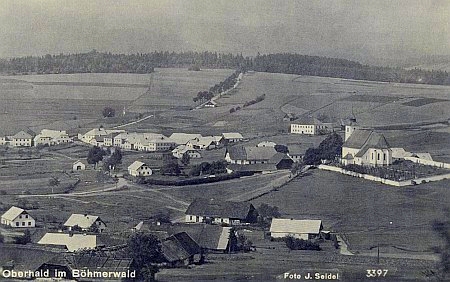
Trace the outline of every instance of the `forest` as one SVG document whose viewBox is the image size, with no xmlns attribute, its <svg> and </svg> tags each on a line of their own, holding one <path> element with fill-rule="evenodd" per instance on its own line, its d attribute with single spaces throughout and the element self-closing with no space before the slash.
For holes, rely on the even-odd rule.
<svg viewBox="0 0 450 282">
<path fill-rule="evenodd" d="M 0 60 L 0 72 L 8 75 L 21 74 L 78 73 L 152 73 L 155 67 L 161 68 L 172 67 L 191 68 L 195 66 L 201 68 L 228 68 L 243 71 L 251 71 L 316 76 L 375 81 L 387 82 L 408 83 L 450 85 L 450 75 L 444 71 L 433 71 L 418 69 L 406 70 L 401 68 L 385 67 L 364 65 L 354 61 L 343 59 L 285 53 L 262 55 L 251 57 L 245 57 L 241 54 L 225 54 L 214 52 L 159 52 L 132 54 L 116 54 L 93 51 L 86 53 L 20 57 Z"/>
</svg>

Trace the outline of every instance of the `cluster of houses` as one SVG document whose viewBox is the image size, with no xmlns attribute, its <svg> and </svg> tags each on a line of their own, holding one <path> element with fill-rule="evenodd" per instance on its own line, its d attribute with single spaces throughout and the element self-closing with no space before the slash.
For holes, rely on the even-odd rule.
<svg viewBox="0 0 450 282">
<path fill-rule="evenodd" d="M 31 133 L 24 131 L 20 131 L 14 135 L 8 136 L 0 136 L 0 145 L 8 146 L 13 147 L 19 147 L 46 146 L 44 145 L 51 146 L 66 143 L 73 142 L 73 138 L 70 138 L 66 131 L 43 129 L 39 134 L 35 135 Z"/>
<path fill-rule="evenodd" d="M 204 254 L 208 252 L 226 253 L 234 250 L 236 242 L 233 238 L 237 235 L 235 227 L 256 223 L 258 218 L 258 212 L 250 202 L 242 202 L 224 201 L 211 199 L 197 198 L 190 204 L 185 213 L 185 222 L 169 224 L 151 224 L 145 227 L 142 221 L 129 231 L 133 232 L 145 230 L 158 237 L 161 242 L 162 255 L 164 259 L 163 266 L 176 267 L 194 263 L 196 256 L 199 261 L 204 260 Z M 51 232 L 45 233 L 36 243 L 40 245 L 58 249 L 63 258 L 74 257 L 84 254 L 78 251 L 114 248 L 118 246 L 105 246 L 99 238 L 99 234 L 104 233 L 107 227 L 105 223 L 99 216 L 84 214 L 72 214 L 63 225 L 67 231 Z M 321 220 L 305 220 L 283 219 L 273 218 L 270 230 L 272 238 L 280 238 L 288 236 L 308 240 L 320 237 L 323 228 Z M 13 228 L 33 228 L 37 225 L 35 219 L 26 211 L 17 207 L 12 207 L 1 216 L 1 224 Z M 67 267 L 67 261 L 61 258 L 56 261 L 47 261 L 39 267 L 52 266 Z M 124 246 L 120 244 L 119 249 Z"/>
<path fill-rule="evenodd" d="M 175 157 L 180 158 L 186 153 L 193 158 L 197 158 L 201 157 L 199 151 L 217 148 L 225 144 L 243 141 L 243 136 L 239 133 L 225 133 L 215 136 L 202 136 L 201 134 L 183 133 L 173 133 L 169 136 L 157 133 L 145 133 L 127 132 L 124 130 L 96 128 L 84 134 L 79 134 L 78 139 L 85 143 L 96 146 L 103 147 L 116 147 L 127 150 L 156 152 L 167 151 L 171 151 Z"/>
</svg>

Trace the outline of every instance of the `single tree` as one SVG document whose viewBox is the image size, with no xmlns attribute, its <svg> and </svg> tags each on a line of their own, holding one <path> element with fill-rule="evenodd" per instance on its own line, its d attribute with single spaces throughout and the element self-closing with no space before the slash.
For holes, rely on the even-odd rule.
<svg viewBox="0 0 450 282">
<path fill-rule="evenodd" d="M 87 161 L 89 164 L 93 164 L 95 168 L 97 164 L 97 163 L 101 161 L 102 161 L 104 155 L 106 155 L 106 153 L 104 150 L 97 146 L 93 146 L 88 152 Z"/>
<path fill-rule="evenodd" d="M 151 234 L 141 232 L 137 232 L 132 234 L 127 243 L 128 256 L 133 259 L 133 263 L 132 267 L 136 270 L 136 278 L 140 281 L 154 281 L 154 274 L 158 272 L 158 268 L 156 264 L 162 262 L 162 257 L 161 244 L 157 237 Z"/>
</svg>

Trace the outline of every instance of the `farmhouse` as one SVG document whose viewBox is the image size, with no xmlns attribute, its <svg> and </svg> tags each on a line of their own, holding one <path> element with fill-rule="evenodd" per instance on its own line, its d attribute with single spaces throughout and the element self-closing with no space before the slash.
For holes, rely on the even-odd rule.
<svg viewBox="0 0 450 282">
<path fill-rule="evenodd" d="M 51 146 L 66 143 L 73 142 L 73 139 L 69 138 L 69 136 L 66 132 L 66 131 L 55 130 L 43 129 L 39 134 L 35 136 L 33 140 L 34 146 L 43 145 Z"/>
<path fill-rule="evenodd" d="M 91 140 L 94 138 L 102 136 L 105 137 L 110 136 L 115 133 L 118 133 L 125 132 L 124 130 L 106 129 L 102 128 L 95 128 L 89 131 L 83 135 L 84 134 L 78 134 L 78 139 L 85 143 L 91 144 Z M 103 141 L 105 139 L 102 139 L 102 143 Z"/>
<path fill-rule="evenodd" d="M 132 176 L 137 176 L 135 177 L 142 176 L 148 176 L 152 175 L 152 171 L 145 163 L 138 161 L 134 161 L 128 168 L 128 173 Z"/>
<path fill-rule="evenodd" d="M 200 222 L 212 224 L 220 224 L 237 225 L 245 223 L 251 223 L 256 222 L 257 212 L 253 205 L 249 203 L 241 202 L 223 201 L 211 199 L 209 200 L 201 198 L 196 198 L 189 206 L 186 212 L 185 222 L 190 223 L 196 223 Z"/>
<path fill-rule="evenodd" d="M 224 133 L 222 134 L 225 144 L 232 143 L 238 142 L 243 140 L 243 136 L 239 133 L 235 132 L 232 132 L 228 133 Z"/>
<path fill-rule="evenodd" d="M 361 165 L 382 166 L 392 164 L 392 151 L 389 144 L 383 135 L 372 130 L 360 129 L 355 129 L 347 138 L 347 129 L 346 132 L 346 140 L 343 145 L 342 150 L 342 162 L 344 165 L 353 164 Z"/>
<path fill-rule="evenodd" d="M 75 162 L 74 162 L 72 166 L 72 171 L 79 171 L 84 170 L 86 169 L 86 165 L 82 162 L 79 160 Z"/>
<path fill-rule="evenodd" d="M 7 138 L 10 140 L 8 144 L 14 147 L 31 147 L 33 138 L 30 134 L 24 131 L 21 131 L 16 134 Z"/>
<path fill-rule="evenodd" d="M 274 238 L 283 238 L 289 236 L 296 238 L 307 240 L 316 238 L 320 236 L 320 233 L 323 228 L 321 220 L 303 220 L 285 219 L 273 218 L 270 229 L 271 237 Z"/>
<path fill-rule="evenodd" d="M 265 147 L 239 146 L 233 146 L 227 150 L 225 157 L 226 161 L 231 164 L 247 165 L 258 164 L 269 164 L 273 165 L 277 169 L 287 169 L 291 167 L 293 162 L 286 154 L 282 153 L 276 151 L 274 147 L 267 146 Z"/>
<path fill-rule="evenodd" d="M 188 141 L 198 138 L 201 138 L 202 136 L 201 134 L 197 134 L 181 133 L 172 133 L 170 137 L 169 138 L 178 145 L 185 145 L 189 142 Z"/>
<path fill-rule="evenodd" d="M 182 232 L 186 232 L 201 248 L 204 252 L 224 252 L 228 250 L 235 242 L 230 240 L 232 229 L 232 227 L 226 227 L 219 225 L 199 224 L 173 223 L 175 224 L 155 226 L 154 229 L 166 232 L 170 235 Z"/>
<path fill-rule="evenodd" d="M 95 249 L 97 246 L 97 236 L 95 235 L 80 234 L 54 233 L 46 233 L 38 242 L 38 244 L 47 245 L 64 246 L 69 252 L 73 252 L 86 249 Z"/>
<path fill-rule="evenodd" d="M 202 158 L 201 153 L 194 149 L 192 149 L 188 147 L 185 145 L 180 145 L 178 146 L 172 150 L 172 155 L 176 158 L 180 159 L 182 158 L 184 154 L 188 154 L 190 158 Z"/>
<path fill-rule="evenodd" d="M 167 265 L 171 267 L 184 266 L 194 263 L 194 257 L 196 254 L 200 254 L 201 250 L 200 246 L 185 232 L 181 232 L 172 235 L 167 238 L 161 242 L 161 249 L 163 258 L 167 264 Z"/>
<path fill-rule="evenodd" d="M 314 144 L 310 143 L 302 143 L 300 144 L 288 144 L 288 151 L 287 155 L 295 162 L 300 162 L 302 161 L 305 154 L 306 150 L 310 148 L 314 148 Z"/>
<path fill-rule="evenodd" d="M 333 124 L 331 123 L 324 123 L 313 117 L 302 117 L 298 119 L 297 118 L 296 123 L 292 123 L 290 128 L 290 132 L 294 134 L 303 134 L 314 135 L 325 134 L 333 131 Z"/>
<path fill-rule="evenodd" d="M 217 141 L 217 137 L 213 136 L 207 136 L 205 137 L 201 137 L 190 140 L 186 143 L 186 146 L 193 149 L 204 150 L 212 149 L 216 148 L 218 142 Z"/>
<path fill-rule="evenodd" d="M 102 221 L 100 217 L 98 216 L 84 214 L 72 214 L 69 218 L 64 224 L 65 227 L 68 227 L 69 230 L 74 230 L 75 225 L 83 231 L 94 231 L 103 232 L 106 228 L 106 224 Z"/>
<path fill-rule="evenodd" d="M 28 212 L 20 208 L 13 206 L 1 216 L 1 224 L 16 228 L 20 228 L 35 227 L 35 219 L 28 214 Z"/>
</svg>

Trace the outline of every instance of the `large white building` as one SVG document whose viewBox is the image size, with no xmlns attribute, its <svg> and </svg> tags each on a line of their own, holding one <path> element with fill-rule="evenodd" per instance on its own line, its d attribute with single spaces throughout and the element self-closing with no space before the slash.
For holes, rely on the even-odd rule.
<svg viewBox="0 0 450 282">
<path fill-rule="evenodd" d="M 307 240 L 316 238 L 320 236 L 320 233 L 323 228 L 321 220 L 301 220 L 289 219 L 273 218 L 271 223 L 270 232 L 272 238 L 283 238 L 289 236 L 300 239 Z"/>
<path fill-rule="evenodd" d="M 35 136 L 33 140 L 34 142 L 34 146 L 42 145 L 46 145 L 51 146 L 66 143 L 73 142 L 73 141 L 66 132 L 66 131 L 55 130 L 43 129 L 39 134 Z"/>
<path fill-rule="evenodd" d="M 1 216 L 1 224 L 16 228 L 20 228 L 35 227 L 35 219 L 28 214 L 28 212 L 23 209 L 13 206 L 10 209 Z"/>
<path fill-rule="evenodd" d="M 324 123 L 313 117 L 302 117 L 298 119 L 297 118 L 296 122 L 291 124 L 290 128 L 290 132 L 294 134 L 299 134 L 314 135 L 325 134 L 333 131 L 333 124 L 331 123 Z"/>
</svg>

